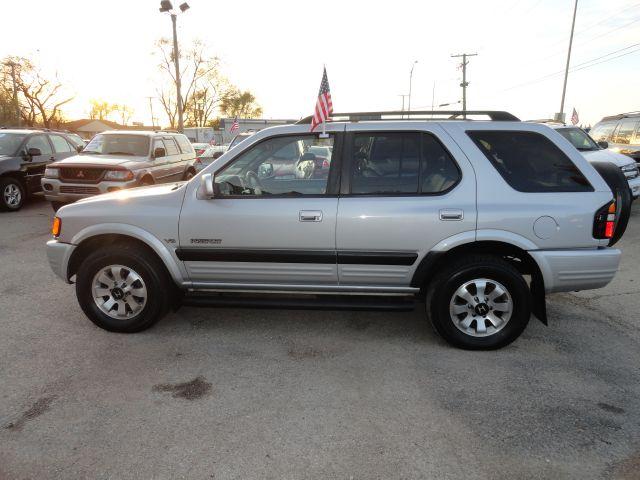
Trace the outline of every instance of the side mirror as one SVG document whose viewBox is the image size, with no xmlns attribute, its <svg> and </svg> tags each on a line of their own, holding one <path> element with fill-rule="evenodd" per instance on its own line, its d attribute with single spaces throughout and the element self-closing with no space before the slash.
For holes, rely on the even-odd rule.
<svg viewBox="0 0 640 480">
<path fill-rule="evenodd" d="M 31 160 L 34 158 L 32 157 L 40 156 L 42 155 L 41 150 L 38 148 L 30 147 L 32 148 L 28 148 L 27 153 L 27 160 Z"/>
<path fill-rule="evenodd" d="M 201 189 L 206 199 L 212 199 L 215 197 L 214 182 L 214 174 L 208 173 L 201 176 Z"/>
<path fill-rule="evenodd" d="M 76 147 L 76 151 L 79 153 L 83 151 L 84 147 L 84 146 L 79 145 Z"/>
<path fill-rule="evenodd" d="M 267 178 L 273 176 L 273 170 L 274 172 L 273 164 L 269 163 L 262 163 L 258 168 L 258 177 L 261 178 Z"/>
<path fill-rule="evenodd" d="M 607 149 L 609 145 L 607 141 L 600 141 L 596 143 L 602 148 L 605 149 Z"/>
<path fill-rule="evenodd" d="M 165 148 L 161 147 L 157 147 L 154 151 L 154 158 L 160 158 L 166 156 L 166 153 Z"/>
</svg>

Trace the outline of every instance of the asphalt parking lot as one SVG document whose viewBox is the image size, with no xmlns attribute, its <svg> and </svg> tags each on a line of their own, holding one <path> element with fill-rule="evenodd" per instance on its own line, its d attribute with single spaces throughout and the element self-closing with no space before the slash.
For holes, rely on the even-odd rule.
<svg viewBox="0 0 640 480">
<path fill-rule="evenodd" d="M 640 204 L 635 205 L 629 227 L 620 245 L 624 252 L 621 270 L 612 284 L 601 290 L 549 296 L 549 327 L 533 319 L 522 337 L 506 349 L 493 352 L 467 352 L 451 348 L 435 335 L 420 310 L 410 313 L 336 312 L 182 308 L 145 333 L 123 336 L 102 331 L 87 320 L 76 303 L 74 289 L 56 278 L 47 264 L 44 247 L 53 213 L 47 203 L 35 199 L 19 212 L 0 216 L 0 479 L 91 478 L 299 479 L 303 478 L 380 479 L 446 478 L 485 479 L 640 478 Z"/>
</svg>

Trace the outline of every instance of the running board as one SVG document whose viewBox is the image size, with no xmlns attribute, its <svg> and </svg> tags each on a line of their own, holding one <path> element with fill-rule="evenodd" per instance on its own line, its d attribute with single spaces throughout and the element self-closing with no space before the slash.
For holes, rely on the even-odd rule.
<svg viewBox="0 0 640 480">
<path fill-rule="evenodd" d="M 292 297 L 282 296 L 261 296 L 255 295 L 247 296 L 241 295 L 189 293 L 183 297 L 182 304 L 186 306 L 203 307 L 250 308 L 291 309 L 326 310 L 396 311 L 413 311 L 416 304 L 416 299 L 412 297 L 389 297 L 373 298 L 369 296 L 347 296 L 331 295 L 311 296 L 313 295 Z"/>
</svg>

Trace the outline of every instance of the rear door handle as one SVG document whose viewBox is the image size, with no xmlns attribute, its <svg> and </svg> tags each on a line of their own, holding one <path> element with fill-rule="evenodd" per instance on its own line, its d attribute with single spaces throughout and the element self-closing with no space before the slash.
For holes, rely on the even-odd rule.
<svg viewBox="0 0 640 480">
<path fill-rule="evenodd" d="M 456 221 L 463 220 L 464 216 L 463 210 L 459 209 L 443 209 L 439 211 L 439 216 L 440 220 L 445 221 Z"/>
<path fill-rule="evenodd" d="M 308 210 L 304 210 L 299 212 L 299 221 L 304 222 L 321 222 L 322 220 L 323 212 L 318 210 L 314 210 L 312 211 Z"/>
</svg>

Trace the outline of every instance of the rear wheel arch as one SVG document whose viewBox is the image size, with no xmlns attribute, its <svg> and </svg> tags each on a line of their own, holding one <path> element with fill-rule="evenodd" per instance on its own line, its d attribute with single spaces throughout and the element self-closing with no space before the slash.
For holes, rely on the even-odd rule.
<svg viewBox="0 0 640 480">
<path fill-rule="evenodd" d="M 154 179 L 151 174 L 149 174 L 147 173 L 141 177 L 140 182 L 139 180 L 140 185 L 154 185 L 155 183 Z"/>
<path fill-rule="evenodd" d="M 459 245 L 446 251 L 431 251 L 424 257 L 416 269 L 410 286 L 421 289 L 421 295 L 425 296 L 431 282 L 446 265 L 465 256 L 488 255 L 499 257 L 513 265 L 523 275 L 531 275 L 530 289 L 532 296 L 532 311 L 543 323 L 547 323 L 544 280 L 542 273 L 535 259 L 525 250 L 515 245 L 499 241 L 476 241 Z"/>
</svg>

